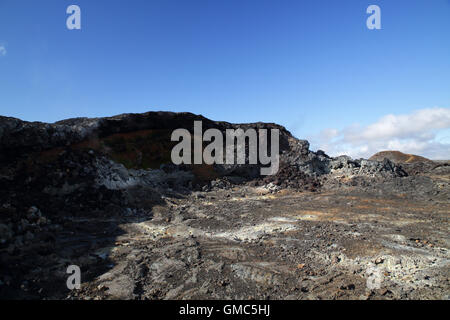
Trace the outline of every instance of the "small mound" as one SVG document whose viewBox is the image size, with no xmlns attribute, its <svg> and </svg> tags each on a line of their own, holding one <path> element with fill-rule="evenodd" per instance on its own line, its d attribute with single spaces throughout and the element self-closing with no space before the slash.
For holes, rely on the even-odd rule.
<svg viewBox="0 0 450 320">
<path fill-rule="evenodd" d="M 406 154 L 399 151 L 383 151 L 375 154 L 371 157 L 370 156 L 369 160 L 380 161 L 384 160 L 384 158 L 386 158 L 395 163 L 408 163 L 427 162 L 431 162 L 431 160 L 427 159 L 427 158 L 416 155 L 410 154 Z"/>
</svg>

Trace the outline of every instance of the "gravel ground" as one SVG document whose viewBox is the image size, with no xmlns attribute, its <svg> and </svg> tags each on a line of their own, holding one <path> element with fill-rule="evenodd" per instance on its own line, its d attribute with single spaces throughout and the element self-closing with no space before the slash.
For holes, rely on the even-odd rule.
<svg viewBox="0 0 450 320">
<path fill-rule="evenodd" d="M 158 201 L 148 201 L 142 206 L 152 209 L 130 212 L 128 216 L 108 217 L 66 217 L 50 246 L 41 242 L 32 244 L 12 254 L 2 251 L 2 257 L 15 277 L 2 278 L 2 293 L 7 297 L 24 298 L 87 299 L 449 299 L 449 202 L 435 199 L 417 200 L 407 194 L 383 195 L 353 187 L 321 192 L 298 192 L 291 190 L 271 191 L 265 187 L 236 186 L 229 189 L 220 189 L 186 195 L 170 192 L 161 195 Z M 70 264 L 80 265 L 82 273 L 82 286 L 80 290 L 69 291 L 66 287 L 66 267 Z M 130 202 L 142 202 L 142 192 L 152 192 L 138 188 L 129 191 Z M 18 275 L 16 267 L 24 272 Z"/>
</svg>

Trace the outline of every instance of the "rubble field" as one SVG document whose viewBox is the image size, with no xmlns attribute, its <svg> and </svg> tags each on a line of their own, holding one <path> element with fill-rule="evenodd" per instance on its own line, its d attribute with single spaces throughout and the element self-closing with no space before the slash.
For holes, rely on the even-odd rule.
<svg viewBox="0 0 450 320">
<path fill-rule="evenodd" d="M 286 300 L 309 299 L 450 299 L 450 161 L 399 164 L 386 159 L 380 161 L 327 156 L 323 151 L 311 152 L 307 141 L 294 138 L 286 131 L 282 131 L 280 172 L 275 176 L 261 177 L 253 176 L 254 168 L 250 166 L 199 168 L 174 167 L 166 163 L 163 127 L 187 127 L 196 117 L 189 114 L 148 113 L 97 119 L 73 119 L 55 124 L 28 123 L 12 118 L 0 118 L 0 184 L 0 299 L 267 299 Z M 68 265 L 81 267 L 81 289 L 71 291 L 66 286 Z M 210 127 L 224 128 L 232 124 L 208 122 Z M 140 144 L 143 140 L 157 142 L 146 150 Z M 157 169 L 145 166 L 158 162 Z"/>
</svg>

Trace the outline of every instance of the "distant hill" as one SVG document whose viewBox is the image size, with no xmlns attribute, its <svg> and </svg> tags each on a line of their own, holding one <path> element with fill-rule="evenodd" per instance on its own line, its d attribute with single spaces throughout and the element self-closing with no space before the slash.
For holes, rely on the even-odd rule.
<svg viewBox="0 0 450 320">
<path fill-rule="evenodd" d="M 385 158 L 387 158 L 393 162 L 398 163 L 406 163 L 427 162 L 432 162 L 432 161 L 426 158 L 416 155 L 410 154 L 406 154 L 399 151 L 383 151 L 375 154 L 368 160 L 372 160 L 381 161 Z"/>
</svg>

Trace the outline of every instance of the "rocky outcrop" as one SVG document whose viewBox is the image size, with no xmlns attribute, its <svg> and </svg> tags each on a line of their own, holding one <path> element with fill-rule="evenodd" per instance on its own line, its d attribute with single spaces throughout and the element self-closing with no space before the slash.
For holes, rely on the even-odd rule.
<svg viewBox="0 0 450 320">
<path fill-rule="evenodd" d="M 398 189 L 408 197 L 448 201 L 448 187 L 443 180 L 438 185 L 426 177 L 407 176 L 402 166 L 387 159 L 376 161 L 346 157 L 330 157 L 323 151 L 311 151 L 308 141 L 298 139 L 282 126 L 268 123 L 235 124 L 214 121 L 188 113 L 150 112 L 142 114 L 126 114 L 113 117 L 92 119 L 84 118 L 70 119 L 51 124 L 35 122 L 27 122 L 12 118 L 0 117 L 0 275 L 0 297 L 29 298 L 59 298 L 67 296 L 65 267 L 70 263 L 90 267 L 83 270 L 83 279 L 93 279 L 102 274 L 106 277 L 113 262 L 108 260 L 108 248 L 121 245 L 118 239 L 124 233 L 123 226 L 128 225 L 131 233 L 141 230 L 144 235 L 131 239 L 137 251 L 149 254 L 148 259 L 157 275 L 159 266 L 170 265 L 153 260 L 160 255 L 175 255 L 190 247 L 185 245 L 195 241 L 190 236 L 224 239 L 238 237 L 239 241 L 263 241 L 266 234 L 278 230 L 291 230 L 291 224 L 298 220 L 298 212 L 304 210 L 301 198 L 312 205 L 304 219 L 315 219 L 311 214 L 323 209 L 322 205 L 329 203 L 331 213 L 336 205 L 326 196 L 316 208 L 316 198 L 321 190 L 341 192 L 347 209 L 346 187 L 353 192 L 367 191 L 377 199 L 385 191 L 392 193 L 396 198 Z M 260 177 L 259 170 L 262 165 L 173 165 L 170 155 L 174 143 L 169 140 L 173 130 L 183 128 L 192 132 L 195 120 L 202 120 L 203 129 L 216 128 L 223 132 L 228 129 L 278 129 L 280 133 L 280 170 L 274 175 Z M 266 201 L 285 194 L 280 189 L 293 189 L 296 199 L 288 197 L 279 201 L 276 209 L 281 211 L 265 222 L 259 221 L 265 209 L 271 210 Z M 188 270 L 193 270 L 189 263 L 203 260 L 200 254 L 188 252 L 181 259 Z M 251 277 L 255 272 L 240 264 L 234 264 L 232 272 L 242 277 Z M 176 292 L 166 293 L 165 284 L 148 295 L 155 298 L 176 296 Z M 142 282 L 130 279 L 126 282 L 138 286 L 129 295 L 140 295 Z M 117 271 L 121 285 L 122 273 L 139 266 L 132 263 Z M 436 164 L 435 173 L 448 169 L 448 163 Z M 117 284 L 108 282 L 109 291 L 123 289 Z M 171 246 L 170 233 L 181 237 Z M 54 269 L 59 271 L 57 277 L 62 285 L 55 286 Z M 329 237 L 320 248 L 328 248 L 333 240 Z M 287 208 L 293 219 L 285 217 L 285 205 L 292 206 Z M 314 239 L 321 235 L 322 229 L 315 229 Z M 326 234 L 344 234 L 344 230 L 334 231 Z M 305 263 L 303 259 L 294 261 L 296 266 Z M 301 242 L 306 244 L 305 252 L 310 252 L 309 242 Z M 254 231 L 248 224 L 261 225 Z M 182 275 L 197 278 L 183 270 Z M 277 249 L 272 253 L 277 257 L 281 251 Z M 239 221 L 229 218 L 239 214 Z M 202 270 L 200 277 L 210 273 Z M 128 242 L 121 247 L 128 250 Z M 128 254 L 134 257 L 135 249 Z M 151 226 L 144 221 L 153 221 Z M 271 247 L 263 244 L 264 250 Z M 221 279 L 223 284 L 230 279 Z"/>
<path fill-rule="evenodd" d="M 183 128 L 193 132 L 194 121 L 201 120 L 203 129 L 216 128 L 223 132 L 228 129 L 278 129 L 280 133 L 280 171 L 274 176 L 266 177 L 263 182 L 272 182 L 279 186 L 312 189 L 317 189 L 319 185 L 318 177 L 330 174 L 353 175 L 364 175 L 403 176 L 407 174 L 397 165 L 388 160 L 379 161 L 356 160 L 346 157 L 331 158 L 322 151 L 311 152 L 308 141 L 296 139 L 283 126 L 267 123 L 235 124 L 212 121 L 201 116 L 189 113 L 149 112 L 142 114 L 126 114 L 104 118 L 79 118 L 60 121 L 52 124 L 36 122 L 26 122 L 14 118 L 0 117 L 0 178 L 15 185 L 20 181 L 34 181 L 43 187 L 40 191 L 55 195 L 66 195 L 84 186 L 97 187 L 102 186 L 114 190 L 137 186 L 190 187 L 207 184 L 218 178 L 229 177 L 241 177 L 240 181 L 259 179 L 259 169 L 261 165 L 188 165 L 177 166 L 171 165 L 170 152 L 175 143 L 170 140 L 171 133 L 176 129 Z M 41 176 L 40 172 L 45 172 L 45 177 Z"/>
<path fill-rule="evenodd" d="M 355 160 L 345 156 L 331 158 L 322 151 L 311 152 L 308 141 L 295 138 L 283 126 L 267 123 L 235 124 L 214 121 L 189 113 L 150 112 L 142 114 L 126 114 L 104 118 L 76 118 L 53 123 L 27 122 L 12 118 L 0 117 L 0 182 L 2 186 L 0 202 L 16 211 L 25 212 L 35 205 L 51 216 L 60 215 L 63 211 L 71 214 L 122 213 L 129 205 L 129 189 L 142 188 L 153 189 L 155 194 L 161 191 L 174 189 L 183 193 L 214 188 L 229 188 L 234 185 L 247 183 L 251 185 L 262 186 L 270 184 L 273 191 L 283 188 L 316 191 L 326 184 L 337 179 L 359 177 L 382 179 L 406 176 L 406 171 L 386 158 L 381 162 L 361 159 Z M 193 132 L 193 125 L 196 120 L 201 120 L 203 129 L 216 128 L 223 132 L 228 129 L 278 129 L 280 133 L 280 165 L 277 174 L 269 176 L 259 176 L 260 165 L 173 165 L 169 156 L 175 143 L 170 140 L 172 130 L 183 128 Z M 5 231 L 5 239 L 9 233 Z"/>
<path fill-rule="evenodd" d="M 408 175 L 401 167 L 387 159 L 380 162 L 361 159 L 355 160 L 345 156 L 333 158 L 320 151 L 314 152 L 310 150 L 308 141 L 295 138 L 283 126 L 267 123 L 237 124 L 212 121 L 201 116 L 188 113 L 150 112 L 142 114 L 125 114 L 113 117 L 92 119 L 80 118 L 61 121 L 51 124 L 36 122 L 27 122 L 12 118 L 0 117 L 0 181 L 2 188 L 0 195 L 0 220 L 1 242 L 11 244 L 12 234 L 20 235 L 19 244 L 25 241 L 28 230 L 33 234 L 33 228 L 29 230 L 30 221 L 27 217 L 30 208 L 36 208 L 45 213 L 45 219 L 56 218 L 66 215 L 77 216 L 95 215 L 110 216 L 126 214 L 131 210 L 141 210 L 142 207 L 132 209 L 138 197 L 147 197 L 156 201 L 172 190 L 181 193 L 188 194 L 194 191 L 217 189 L 228 189 L 237 184 L 246 184 L 256 186 L 266 186 L 272 193 L 284 188 L 313 191 L 317 191 L 324 187 L 334 187 L 335 183 L 355 185 L 356 178 L 384 180 Z M 184 128 L 192 132 L 195 120 L 202 120 L 203 129 L 216 128 L 223 132 L 227 129 L 278 129 L 280 133 L 280 169 L 275 175 L 259 176 L 260 165 L 175 165 L 171 163 L 170 153 L 174 143 L 169 140 L 172 130 Z M 36 228 L 46 230 L 46 223 L 34 221 Z"/>
</svg>

